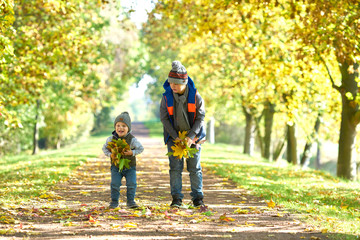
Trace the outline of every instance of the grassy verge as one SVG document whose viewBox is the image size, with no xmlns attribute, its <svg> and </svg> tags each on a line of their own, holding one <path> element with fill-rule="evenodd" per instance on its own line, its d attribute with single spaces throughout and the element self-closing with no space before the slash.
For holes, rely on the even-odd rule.
<svg viewBox="0 0 360 240">
<path fill-rule="evenodd" d="M 87 159 L 97 157 L 101 152 L 101 148 L 108 134 L 105 135 L 100 133 L 95 136 L 91 136 L 86 141 L 60 150 L 44 151 L 37 155 L 28 155 L 24 154 L 15 156 L 2 157 L 0 160 L 0 206 L 6 204 L 16 204 L 47 193 L 54 184 L 67 178 L 73 169 L 87 161 Z"/>
<path fill-rule="evenodd" d="M 147 121 L 149 122 L 144 122 L 144 124 L 150 131 L 149 133 L 150 137 L 155 138 L 163 138 L 163 129 L 162 125 L 160 121 Z"/>
<path fill-rule="evenodd" d="M 288 211 L 295 213 L 299 213 L 303 220 L 313 226 L 313 230 L 332 233 L 339 233 L 339 239 L 360 239 L 360 193 L 359 182 L 350 182 L 334 177 L 327 173 L 314 170 L 306 170 L 290 165 L 284 161 L 273 163 L 260 158 L 250 157 L 242 153 L 242 147 L 222 144 L 210 144 L 206 143 L 203 147 L 202 152 L 202 160 L 203 166 L 212 169 L 214 173 L 232 180 L 242 187 L 249 190 L 255 195 L 263 197 L 265 199 L 274 201 L 277 205 Z M 157 122 L 147 124 L 154 136 L 158 136 L 162 129 L 161 123 Z"/>
</svg>

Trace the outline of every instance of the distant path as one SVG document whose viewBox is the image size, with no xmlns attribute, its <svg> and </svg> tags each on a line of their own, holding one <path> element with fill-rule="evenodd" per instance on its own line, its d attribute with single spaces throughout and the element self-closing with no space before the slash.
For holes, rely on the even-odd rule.
<svg viewBox="0 0 360 240">
<path fill-rule="evenodd" d="M 95 159 L 89 159 L 87 163 L 77 168 L 69 180 L 60 184 L 44 199 L 37 199 L 30 203 L 17 208 L 15 214 L 19 220 L 14 227 L 15 233 L 5 236 L 0 234 L 0 238 L 22 239 L 28 237 L 32 239 L 197 239 L 222 239 L 227 238 L 248 240 L 275 239 L 285 240 L 294 239 L 328 239 L 324 234 L 311 232 L 307 226 L 297 220 L 294 220 L 294 216 L 276 209 L 269 209 L 266 202 L 262 199 L 250 195 L 246 190 L 239 188 L 232 182 L 217 176 L 205 169 L 203 173 L 204 183 L 204 201 L 207 206 L 201 213 L 199 209 L 172 209 L 168 207 L 171 201 L 169 185 L 168 162 L 165 146 L 162 141 L 149 138 L 147 129 L 140 123 L 134 123 L 132 127 L 133 133 L 143 145 L 146 150 L 138 157 L 137 168 L 137 180 L 138 184 L 136 200 L 145 209 L 137 210 L 130 210 L 126 208 L 126 187 L 122 185 L 120 208 L 113 210 L 107 209 L 110 198 L 109 185 L 110 181 L 109 160 L 103 155 Z M 188 173 L 185 169 L 183 176 L 184 204 L 191 204 Z"/>
</svg>

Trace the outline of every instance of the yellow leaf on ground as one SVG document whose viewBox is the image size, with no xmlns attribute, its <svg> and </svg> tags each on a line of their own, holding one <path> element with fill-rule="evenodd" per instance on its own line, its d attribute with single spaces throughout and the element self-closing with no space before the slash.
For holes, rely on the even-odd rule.
<svg viewBox="0 0 360 240">
<path fill-rule="evenodd" d="M 91 223 L 95 223 L 96 222 L 92 216 L 89 216 L 89 222 Z"/>
<path fill-rule="evenodd" d="M 219 219 L 219 220 L 228 222 L 230 221 L 234 221 L 236 220 L 230 217 L 227 217 L 226 214 L 224 214 L 220 216 Z"/>
<path fill-rule="evenodd" d="M 268 202 L 267 203 L 267 204 L 269 208 L 274 208 L 276 204 L 275 205 L 275 201 L 274 203 L 272 199 Z"/>
<path fill-rule="evenodd" d="M 235 210 L 234 213 L 241 214 L 248 214 L 249 211 L 244 209 L 239 208 Z"/>
<path fill-rule="evenodd" d="M 246 226 L 254 226 L 256 224 L 251 224 L 247 223 L 247 220 L 245 223 Z"/>
<path fill-rule="evenodd" d="M 137 228 L 137 224 L 133 222 L 128 222 L 130 223 L 125 223 L 124 226 L 124 228 Z"/>
</svg>

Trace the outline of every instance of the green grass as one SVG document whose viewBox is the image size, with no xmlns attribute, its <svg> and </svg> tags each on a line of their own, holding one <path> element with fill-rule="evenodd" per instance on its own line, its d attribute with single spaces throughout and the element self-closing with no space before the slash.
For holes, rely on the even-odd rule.
<svg viewBox="0 0 360 240">
<path fill-rule="evenodd" d="M 360 182 L 350 182 L 334 177 L 327 173 L 313 170 L 305 170 L 289 165 L 285 162 L 272 163 L 260 158 L 252 157 L 242 154 L 242 147 L 222 144 L 211 144 L 205 143 L 202 150 L 202 160 L 203 166 L 213 170 L 217 174 L 235 181 L 238 185 L 267 200 L 271 199 L 285 210 L 295 213 L 300 213 L 308 223 L 314 226 L 314 230 L 319 230 L 324 232 L 344 234 L 350 239 L 360 239 Z M 97 157 L 101 152 L 101 148 L 111 131 L 102 132 L 88 138 L 86 142 L 82 142 L 60 150 L 44 151 L 37 155 L 21 155 L 4 157 L 0 159 L 0 204 L 14 204 L 29 200 L 33 197 L 39 196 L 50 191 L 54 184 L 67 178 L 73 169 L 91 158 Z M 162 138 L 162 126 L 160 122 L 146 122 L 152 137 Z M 339 237 L 339 239 L 346 239 L 346 237 Z"/>
<path fill-rule="evenodd" d="M 87 161 L 88 158 L 96 158 L 101 152 L 101 148 L 109 134 L 100 133 L 95 136 L 91 136 L 84 142 L 78 143 L 60 150 L 42 151 L 37 155 L 29 155 L 25 154 L 13 156 L 5 156 L 0 159 L 0 206 L 4 204 L 15 204 L 41 195 L 48 192 L 56 183 L 67 178 L 74 168 Z"/>
<path fill-rule="evenodd" d="M 215 173 L 225 178 L 231 179 L 243 188 L 250 190 L 255 195 L 260 196 L 267 200 L 272 200 L 284 210 L 295 213 L 300 213 L 303 220 L 312 225 L 313 230 L 332 233 L 337 233 L 337 239 L 360 239 L 360 181 L 352 182 L 340 179 L 332 176 L 328 173 L 309 169 L 305 170 L 289 164 L 285 161 L 276 162 L 272 162 L 256 157 L 252 157 L 242 154 L 243 148 L 240 146 L 221 144 L 212 144 L 204 143 L 202 150 L 202 165 L 210 169 Z M 162 131 L 161 123 L 152 123 L 147 125 L 156 137 Z"/>
<path fill-rule="evenodd" d="M 149 132 L 150 137 L 155 138 L 163 138 L 163 127 L 161 122 L 159 121 L 146 121 L 148 122 L 144 122 L 145 126 L 152 131 Z"/>
</svg>

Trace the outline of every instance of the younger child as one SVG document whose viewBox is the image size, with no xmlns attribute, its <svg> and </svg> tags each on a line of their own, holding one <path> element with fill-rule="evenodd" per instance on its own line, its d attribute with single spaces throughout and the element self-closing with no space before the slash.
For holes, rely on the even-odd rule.
<svg viewBox="0 0 360 240">
<path fill-rule="evenodd" d="M 105 155 L 111 158 L 111 151 L 107 147 L 109 142 L 110 142 L 114 139 L 123 139 L 127 142 L 131 149 L 127 151 L 124 154 L 127 159 L 131 160 L 130 164 L 130 169 L 124 169 L 120 172 L 118 166 L 111 164 L 111 199 L 110 208 L 115 208 L 119 206 L 119 202 L 121 181 L 124 176 L 126 180 L 127 192 L 127 206 L 130 208 L 138 208 L 138 206 L 135 202 L 135 194 L 137 185 L 136 180 L 136 158 L 135 156 L 143 152 L 144 149 L 140 142 L 131 134 L 131 120 L 128 112 L 123 112 L 115 118 L 114 125 L 115 130 L 112 132 L 112 136 L 108 137 L 102 149 Z"/>
</svg>

